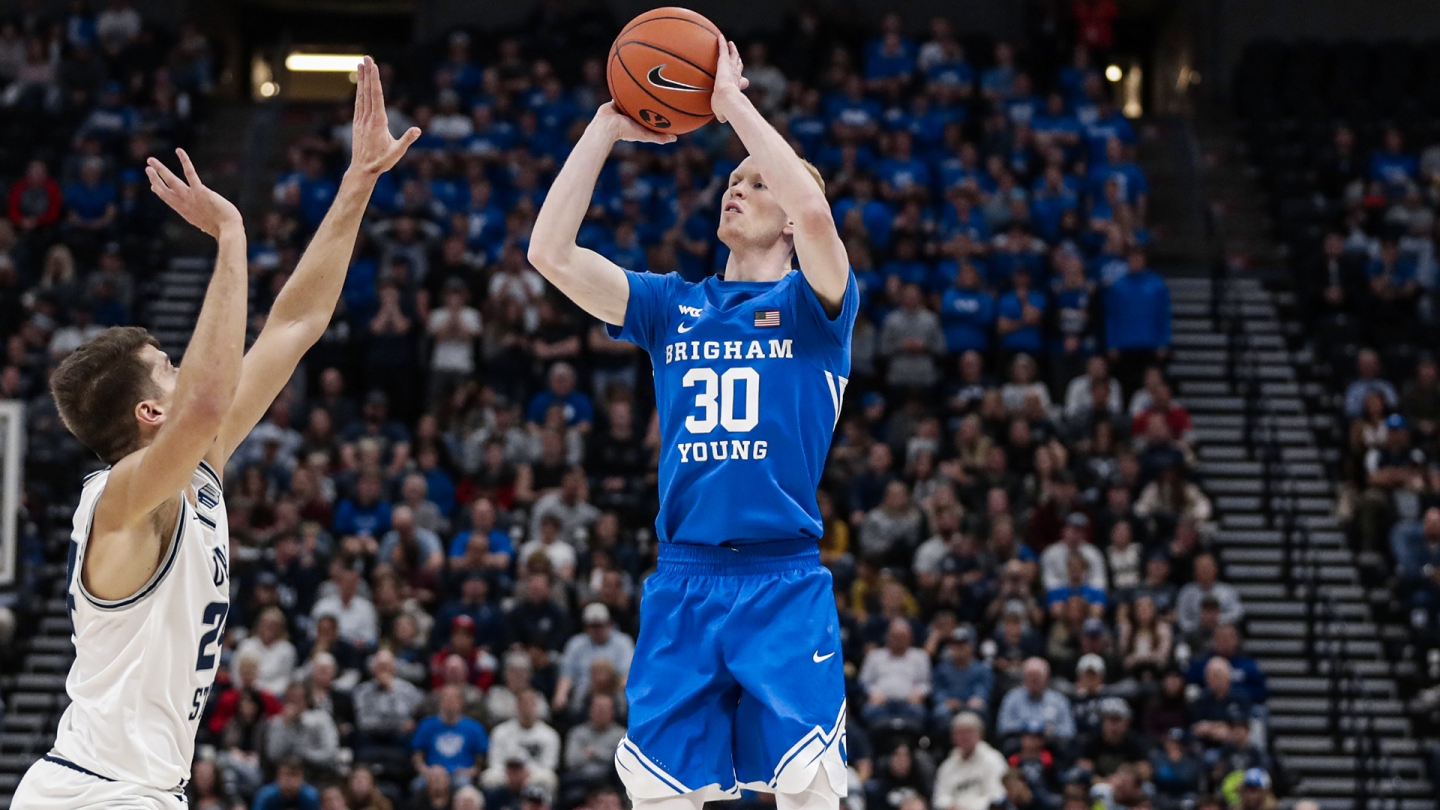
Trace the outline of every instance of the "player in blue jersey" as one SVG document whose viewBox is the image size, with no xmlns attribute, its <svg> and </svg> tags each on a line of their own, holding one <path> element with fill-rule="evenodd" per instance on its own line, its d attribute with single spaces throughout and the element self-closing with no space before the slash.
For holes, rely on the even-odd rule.
<svg viewBox="0 0 1440 810">
<path fill-rule="evenodd" d="M 718 237 L 731 249 L 723 275 L 689 283 L 676 274 L 633 273 L 574 243 L 597 179 L 613 145 L 620 140 L 666 143 L 675 139 L 650 132 L 606 104 L 599 109 L 552 185 L 534 227 L 528 256 L 541 273 L 581 307 L 609 325 L 610 333 L 645 348 L 652 360 L 661 433 L 658 571 L 645 582 L 635 660 L 627 686 L 630 725 L 615 762 L 637 809 L 698 810 L 706 800 L 734 798 L 741 788 L 774 792 L 780 810 L 834 809 L 846 792 L 843 666 L 832 578 L 819 561 L 820 517 L 815 495 L 845 390 L 858 291 L 816 170 L 799 157 L 743 95 L 742 64 L 734 44 L 722 40 L 711 105 L 719 121 L 730 123 L 750 154 L 732 173 L 722 201 Z"/>
</svg>

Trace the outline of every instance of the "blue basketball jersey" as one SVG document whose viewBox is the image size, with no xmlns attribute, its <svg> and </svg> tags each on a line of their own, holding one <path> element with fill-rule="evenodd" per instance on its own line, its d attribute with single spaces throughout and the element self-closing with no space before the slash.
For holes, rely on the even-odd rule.
<svg viewBox="0 0 1440 810">
<path fill-rule="evenodd" d="M 723 281 L 714 275 L 694 284 L 675 274 L 627 273 L 630 291 L 623 327 L 607 326 L 612 337 L 628 340 L 646 350 L 652 359 L 662 444 L 659 465 L 660 508 L 655 527 L 659 541 L 709 545 L 743 545 L 801 538 L 819 539 L 823 533 L 815 496 L 839 414 L 850 367 L 851 336 L 858 307 L 858 286 L 851 272 L 840 313 L 832 320 L 798 269 L 776 282 Z"/>
</svg>

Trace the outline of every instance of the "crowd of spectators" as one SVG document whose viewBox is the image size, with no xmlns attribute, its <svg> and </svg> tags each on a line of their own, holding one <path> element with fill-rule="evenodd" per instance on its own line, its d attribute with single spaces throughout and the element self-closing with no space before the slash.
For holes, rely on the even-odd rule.
<svg viewBox="0 0 1440 810">
<path fill-rule="evenodd" d="M 149 191 L 143 172 L 144 159 L 189 144 L 211 90 L 214 59 L 206 37 L 192 25 L 173 31 L 143 20 L 128 0 L 108 0 L 97 12 L 84 2 L 71 2 L 63 15 L 48 15 L 35 2 L 20 2 L 20 12 L 0 19 L 0 168 L 6 210 L 0 220 L 0 333 L 5 339 L 5 355 L 0 367 L 0 396 L 28 402 L 27 507 L 31 514 L 45 516 L 47 503 L 64 503 L 72 496 L 76 471 L 93 464 L 95 459 L 65 431 L 47 391 L 48 374 L 73 348 L 105 326 L 138 324 L 146 280 L 165 258 L 164 207 Z M 26 553 L 41 558 L 44 549 L 30 544 Z"/>
<path fill-rule="evenodd" d="M 1242 649 L 1243 605 L 1206 550 L 1211 506 L 1195 483 L 1190 417 L 1163 375 L 1170 341 L 1169 292 L 1146 262 L 1148 191 L 1131 122 L 1119 113 L 1088 46 L 1109 47 L 1110 0 L 1075 2 L 1080 41 L 1048 53 L 1002 41 L 966 49 L 942 17 L 915 31 L 893 13 L 868 30 L 801 10 L 775 39 L 745 42 L 750 94 L 801 153 L 821 168 L 863 297 L 845 403 L 820 493 L 823 561 L 834 573 L 849 697 L 850 810 L 1070 810 L 1084 806 L 1274 808 L 1273 763 L 1264 740 L 1265 676 Z M 647 359 L 562 299 L 525 261 L 526 241 L 547 184 L 592 110 L 607 98 L 601 61 L 553 43 L 595 22 L 542 16 L 526 37 L 482 41 L 458 30 L 431 52 L 381 67 L 393 126 L 420 125 L 426 134 L 377 188 L 332 326 L 226 470 L 233 594 L 222 670 L 203 715 L 189 799 L 195 810 L 450 808 L 462 810 L 620 809 L 611 753 L 624 731 L 641 582 L 653 565 L 658 439 Z M 717 193 L 744 150 L 726 127 L 710 126 L 669 147 L 620 146 L 603 174 L 579 239 L 625 267 L 698 279 L 725 266 L 725 249 L 715 239 Z M 334 196 L 349 134 L 348 103 L 319 131 L 296 142 L 251 240 L 251 301 L 257 325 Z M 74 346 L 123 288 L 125 249 L 98 238 L 100 305 L 65 307 L 44 352 Z M 105 142 L 76 168 L 77 201 L 134 159 L 136 137 Z M 43 215 L 44 170 L 17 183 L 21 228 Z M 7 366 L 0 383 L 40 397 L 36 348 L 18 375 Z M 100 119 L 138 125 L 146 114 L 112 99 Z M 21 338 L 47 315 L 16 301 Z"/>
</svg>

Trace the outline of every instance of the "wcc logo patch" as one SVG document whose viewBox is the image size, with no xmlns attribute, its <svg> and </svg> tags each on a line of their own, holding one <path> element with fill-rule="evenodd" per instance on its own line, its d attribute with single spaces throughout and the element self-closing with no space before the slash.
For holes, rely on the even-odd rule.
<svg viewBox="0 0 1440 810">
<path fill-rule="evenodd" d="M 198 503 L 207 509 L 212 509 L 219 505 L 220 499 L 220 494 L 218 490 L 211 485 L 207 484 L 200 488 L 196 495 Z"/>
</svg>

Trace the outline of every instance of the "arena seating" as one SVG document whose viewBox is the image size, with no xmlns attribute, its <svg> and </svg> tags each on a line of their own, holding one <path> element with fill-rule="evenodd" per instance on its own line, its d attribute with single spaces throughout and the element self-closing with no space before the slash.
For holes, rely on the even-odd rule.
<svg viewBox="0 0 1440 810">
<path fill-rule="evenodd" d="M 851 810 L 1052 809 L 1094 798 L 1112 807 L 1264 806 L 1287 781 L 1267 746 L 1265 677 L 1243 646 L 1244 603 L 1215 569 L 1211 500 L 1200 490 L 1193 421 L 1163 372 L 1171 345 L 1171 288 L 1146 264 L 1148 187 L 1135 155 L 1138 138 L 1084 47 L 1049 53 L 888 15 L 868 27 L 853 20 L 795 18 L 779 34 L 744 41 L 752 96 L 823 174 L 863 297 L 848 387 L 820 498 L 846 649 Z M 384 65 L 393 124 L 417 123 L 427 133 L 377 190 L 332 327 L 226 471 L 234 592 L 223 668 L 203 717 L 189 803 L 196 808 L 277 807 L 276 768 L 296 756 L 328 808 L 618 808 L 611 752 L 623 729 L 641 583 L 654 562 L 656 436 L 647 360 L 549 288 L 524 259 L 530 229 L 549 180 L 605 91 L 600 56 L 616 21 L 550 21 L 514 37 L 459 30 Z M 0 327 L 11 336 L 0 388 L 36 408 L 38 451 L 30 454 L 26 586 L 35 633 L 19 642 L 26 668 L 0 683 L 9 702 L 0 750 L 0 780 L 11 780 L 43 751 L 60 708 L 69 655 L 59 567 L 79 473 L 94 466 L 45 407 L 44 372 L 92 324 L 116 323 L 117 254 L 153 270 L 170 258 L 165 244 L 126 226 L 119 249 L 60 230 L 19 238 Z M 608 165 L 579 238 L 625 267 L 698 279 L 725 268 L 715 231 L 717 195 L 744 149 L 715 125 L 664 148 L 621 147 Z M 250 213 L 253 316 L 262 316 L 332 199 L 346 154 L 348 104 L 294 144 L 264 206 Z M 975 785 L 952 741 L 952 722 L 974 711 L 1011 767 L 994 797 Z M 187 30 L 167 59 L 134 60 L 157 85 L 176 83 L 203 50 Z M 24 213 L 45 179 L 22 174 L 35 145 L 17 143 L 0 167 Z M 123 182 L 135 157 L 160 149 L 158 137 L 139 152 L 100 142 L 101 175 Z M 74 281 L 42 259 L 52 243 L 95 252 Z M 479 722 L 440 746 L 433 730 L 459 713 Z M 597 34 L 589 51 L 559 37 L 567 24 Z M 84 185 L 62 210 L 86 215 L 94 196 Z M 174 276 L 156 277 L 150 298 L 165 302 Z M 122 94 L 151 86 L 120 72 Z M 1031 76 L 1026 65 L 1062 65 Z"/>
</svg>

